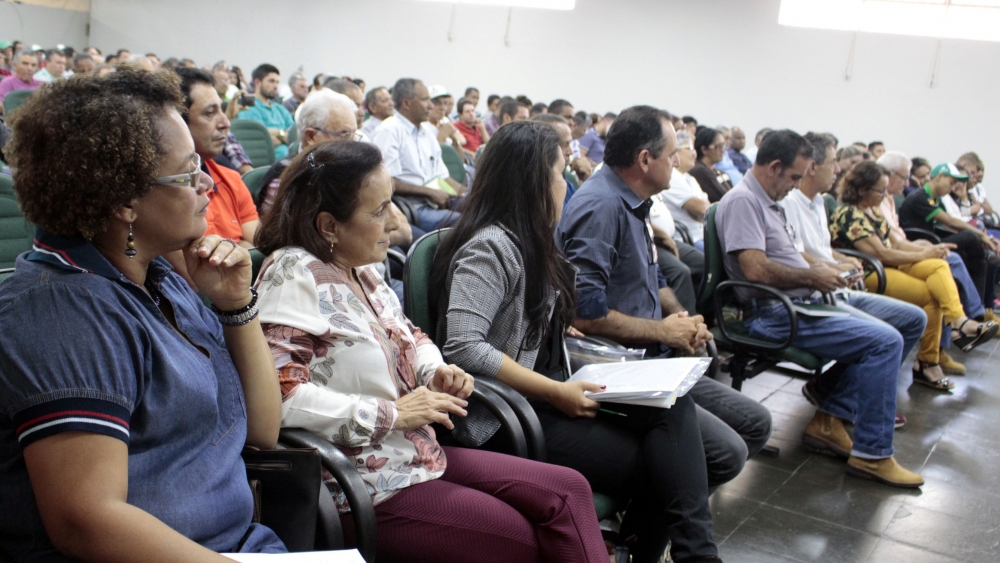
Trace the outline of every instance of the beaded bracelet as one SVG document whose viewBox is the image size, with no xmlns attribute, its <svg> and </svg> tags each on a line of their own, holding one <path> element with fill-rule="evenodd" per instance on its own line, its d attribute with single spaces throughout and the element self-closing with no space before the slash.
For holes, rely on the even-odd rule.
<svg viewBox="0 0 1000 563">
<path fill-rule="evenodd" d="M 221 311 L 212 304 L 208 305 L 211 311 L 216 314 L 221 324 L 225 326 L 241 326 L 248 323 L 258 316 L 259 310 L 255 307 L 258 297 L 257 292 L 252 288 L 250 288 L 252 299 L 247 305 L 239 309 L 231 311 Z"/>
</svg>

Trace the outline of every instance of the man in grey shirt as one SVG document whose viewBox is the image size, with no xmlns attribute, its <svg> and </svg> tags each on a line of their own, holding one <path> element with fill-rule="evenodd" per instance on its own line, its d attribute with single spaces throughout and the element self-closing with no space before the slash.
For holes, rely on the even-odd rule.
<svg viewBox="0 0 1000 563">
<path fill-rule="evenodd" d="M 823 317 L 799 314 L 794 346 L 846 365 L 839 386 L 825 399 L 802 437 L 806 445 L 847 459 L 847 473 L 899 487 L 914 488 L 923 485 L 923 477 L 900 466 L 893 457 L 893 439 L 898 374 L 902 361 L 903 338 L 895 328 L 842 302 L 836 303 L 843 316 Z M 827 293 L 847 285 L 839 270 L 822 263 L 812 266 L 795 249 L 795 234 L 778 202 L 798 186 L 813 161 L 813 148 L 802 136 L 790 130 L 772 132 L 761 142 L 755 164 L 740 183 L 720 200 L 715 218 L 729 278 L 774 286 L 798 302 L 822 303 L 820 292 Z M 787 312 L 779 300 L 758 299 L 744 293 L 747 327 L 754 337 L 777 341 L 786 338 L 791 330 Z M 844 429 L 842 420 L 855 421 L 853 441 Z"/>
</svg>

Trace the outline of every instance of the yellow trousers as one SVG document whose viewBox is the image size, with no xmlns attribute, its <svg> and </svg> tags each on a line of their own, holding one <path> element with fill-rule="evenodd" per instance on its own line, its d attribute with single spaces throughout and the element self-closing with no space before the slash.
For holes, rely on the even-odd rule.
<svg viewBox="0 0 1000 563">
<path fill-rule="evenodd" d="M 922 307 L 928 318 L 927 325 L 922 337 L 917 358 L 923 362 L 938 363 L 942 326 L 942 317 L 945 322 L 950 323 L 964 315 L 957 288 L 948 263 L 942 259 L 929 259 L 896 268 L 885 268 L 887 280 L 885 295 Z M 877 276 L 873 273 L 865 278 L 865 286 L 872 292 L 877 286 Z"/>
</svg>

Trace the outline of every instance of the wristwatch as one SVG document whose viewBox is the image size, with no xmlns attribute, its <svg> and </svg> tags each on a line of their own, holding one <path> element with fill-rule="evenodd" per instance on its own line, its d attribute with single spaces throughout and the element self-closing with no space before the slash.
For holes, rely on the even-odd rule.
<svg viewBox="0 0 1000 563">
<path fill-rule="evenodd" d="M 285 131 L 281 130 L 279 130 L 277 134 L 277 136 L 279 140 L 283 144 L 287 144 L 286 141 L 286 135 Z"/>
</svg>

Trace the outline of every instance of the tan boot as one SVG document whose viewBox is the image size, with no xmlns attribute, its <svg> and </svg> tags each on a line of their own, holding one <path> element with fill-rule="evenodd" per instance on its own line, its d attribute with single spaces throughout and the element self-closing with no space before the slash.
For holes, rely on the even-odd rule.
<svg viewBox="0 0 1000 563">
<path fill-rule="evenodd" d="M 983 318 L 983 322 L 995 322 L 1000 323 L 1000 318 L 997 317 L 991 308 L 986 308 L 984 312 Z M 993 337 L 1000 340 L 1000 331 Z"/>
<path fill-rule="evenodd" d="M 831 415 L 817 411 L 805 430 L 803 436 L 803 443 L 809 448 L 820 453 L 827 453 L 845 459 L 849 458 L 853 445 L 853 441 L 846 431 L 841 420 Z"/>
<path fill-rule="evenodd" d="M 941 350 L 939 354 L 939 365 L 944 373 L 947 375 L 966 375 L 966 366 L 952 358 L 948 353 L 943 350 Z"/>
<path fill-rule="evenodd" d="M 893 457 L 873 460 L 850 456 L 847 465 L 847 472 L 852 475 L 863 478 L 875 480 L 890 486 L 904 488 L 918 488 L 924 484 L 924 480 L 921 475 L 903 468 Z"/>
</svg>

